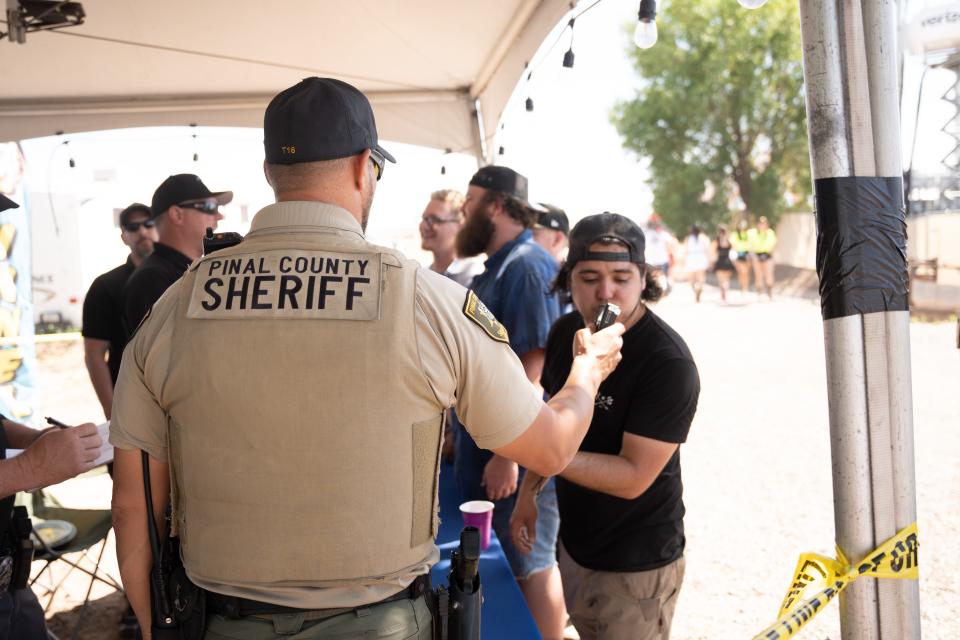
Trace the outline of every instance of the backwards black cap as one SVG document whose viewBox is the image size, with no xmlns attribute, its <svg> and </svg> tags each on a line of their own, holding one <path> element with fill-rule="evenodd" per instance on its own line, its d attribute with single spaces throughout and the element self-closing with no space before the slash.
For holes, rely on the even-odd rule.
<svg viewBox="0 0 960 640">
<path fill-rule="evenodd" d="M 642 266 L 645 262 L 645 237 L 640 227 L 627 217 L 615 213 L 606 212 L 584 218 L 575 225 L 569 235 L 569 247 L 567 264 L 570 268 L 577 262 L 584 260 L 624 261 L 625 257 L 623 252 L 590 252 L 589 247 L 594 243 L 610 244 L 614 243 L 624 245 L 628 250 L 628 261 Z"/>
<path fill-rule="evenodd" d="M 19 208 L 19 204 L 18 204 L 0 192 L 0 212 L 10 209 L 15 208 Z"/>
<path fill-rule="evenodd" d="M 478 170 L 472 178 L 469 184 L 483 188 L 487 190 L 507 195 L 517 199 L 528 206 L 528 182 L 526 177 L 507 167 L 492 165 L 488 165 Z"/>
<path fill-rule="evenodd" d="M 271 164 L 290 164 L 338 159 L 355 155 L 367 149 L 374 150 L 391 162 L 396 162 L 393 156 L 380 146 L 373 111 L 366 96 L 350 84 L 331 78 L 310 77 L 274 96 L 267 108 L 264 117 L 264 144 L 266 161 Z"/>
<path fill-rule="evenodd" d="M 538 203 L 537 209 L 538 217 L 535 226 L 562 232 L 565 235 L 569 235 L 570 228 L 568 218 L 565 212 L 560 208 L 550 204 L 544 203 Z"/>
</svg>

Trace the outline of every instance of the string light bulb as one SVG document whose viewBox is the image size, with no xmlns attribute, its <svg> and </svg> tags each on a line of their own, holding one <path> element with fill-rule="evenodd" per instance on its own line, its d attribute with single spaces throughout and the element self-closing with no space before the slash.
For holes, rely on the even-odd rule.
<svg viewBox="0 0 960 640">
<path fill-rule="evenodd" d="M 197 149 L 197 134 L 195 133 L 196 123 L 192 123 L 189 125 L 194 132 L 192 134 L 193 144 L 194 150 L 192 158 L 193 162 L 198 162 L 199 157 Z"/>
<path fill-rule="evenodd" d="M 745 8 L 750 9 L 755 9 L 759 8 L 765 4 L 767 0 L 738 0 L 738 3 Z"/>
<path fill-rule="evenodd" d="M 452 153 L 452 148 L 446 148 L 444 152 L 443 160 L 440 171 L 441 175 L 446 175 L 446 156 Z"/>
<path fill-rule="evenodd" d="M 568 23 L 571 33 L 570 45 L 567 52 L 564 55 L 562 65 L 565 68 L 573 68 L 575 56 L 573 50 L 572 51 L 575 18 L 571 18 Z"/>
<path fill-rule="evenodd" d="M 634 42 L 636 46 L 642 49 L 646 49 L 652 47 L 657 41 L 658 35 L 656 21 L 656 4 L 655 0 L 641 0 L 638 15 L 638 22 L 633 37 Z"/>
<path fill-rule="evenodd" d="M 533 101 L 531 97 L 527 97 L 525 103 L 525 111 L 530 112 L 534 111 L 534 105 Z"/>
</svg>

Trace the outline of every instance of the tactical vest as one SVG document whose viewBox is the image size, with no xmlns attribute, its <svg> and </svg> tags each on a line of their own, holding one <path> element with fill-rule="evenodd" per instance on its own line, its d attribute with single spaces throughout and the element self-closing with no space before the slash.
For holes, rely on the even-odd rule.
<svg viewBox="0 0 960 640">
<path fill-rule="evenodd" d="M 185 273 L 173 327 L 170 372 L 158 400 L 168 415 L 175 526 L 181 538 L 184 563 L 190 576 L 230 584 L 281 582 L 290 586 L 346 586 L 369 579 L 403 575 L 432 556 L 437 525 L 437 489 L 443 410 L 422 371 L 415 332 L 415 278 L 419 265 L 395 252 L 352 238 L 340 237 L 307 227 L 252 232 L 242 244 L 209 255 Z M 355 306 L 349 310 L 347 261 L 365 261 L 366 291 L 354 286 Z M 318 279 L 325 275 L 342 279 L 325 285 L 329 295 L 323 296 Z M 278 282 L 270 277 L 298 276 L 299 286 L 288 278 L 278 298 Z M 221 295 L 209 318 L 203 314 L 215 301 L 203 288 Z M 226 294 L 243 292 L 232 297 L 232 309 L 226 309 Z M 360 320 L 351 315 L 364 303 Z M 356 276 L 358 262 L 349 262 Z"/>
</svg>

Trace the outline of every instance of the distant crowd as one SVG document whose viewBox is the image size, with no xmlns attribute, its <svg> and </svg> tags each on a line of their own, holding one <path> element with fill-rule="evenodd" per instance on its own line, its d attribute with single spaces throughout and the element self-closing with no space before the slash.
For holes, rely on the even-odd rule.
<svg viewBox="0 0 960 640">
<path fill-rule="evenodd" d="M 751 275 L 753 279 L 753 288 L 758 296 L 765 295 L 772 300 L 774 283 L 774 254 L 777 244 L 777 236 L 764 215 L 757 218 L 755 226 L 750 226 L 748 216 L 739 217 L 733 231 L 725 224 L 718 224 L 712 240 L 705 232 L 701 225 L 693 224 L 682 242 L 667 229 L 658 215 L 653 213 L 648 220 L 646 230 L 648 261 L 663 274 L 665 290 L 669 291 L 672 286 L 671 274 L 677 265 L 683 278 L 691 284 L 697 302 L 701 301 L 708 270 L 715 274 L 722 301 L 727 302 L 734 272 L 737 277 L 741 297 L 745 298 L 751 290 Z"/>
</svg>

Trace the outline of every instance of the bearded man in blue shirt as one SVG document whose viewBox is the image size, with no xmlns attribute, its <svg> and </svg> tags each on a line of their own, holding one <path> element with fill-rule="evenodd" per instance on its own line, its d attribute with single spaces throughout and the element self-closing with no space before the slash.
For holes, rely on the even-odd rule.
<svg viewBox="0 0 960 640">
<path fill-rule="evenodd" d="M 457 254 L 463 258 L 487 254 L 484 272 L 474 278 L 470 286 L 480 300 L 507 330 L 509 344 L 520 360 L 530 381 L 539 384 L 549 330 L 560 314 L 559 301 L 551 289 L 559 268 L 553 257 L 534 241 L 531 229 L 540 213 L 527 202 L 527 179 L 512 169 L 501 166 L 488 166 L 480 169 L 471 179 L 462 208 L 465 220 L 456 238 Z M 546 486 L 538 499 L 539 514 L 533 551 L 525 556 L 516 550 L 509 534 L 509 518 L 514 505 L 521 471 L 515 463 L 477 447 L 463 428 L 457 430 L 455 468 L 458 486 L 465 501 L 488 499 L 495 502 L 493 526 L 542 636 L 546 639 L 561 638 L 567 617 L 555 554 L 558 523 L 556 496 L 552 482 Z"/>
</svg>

